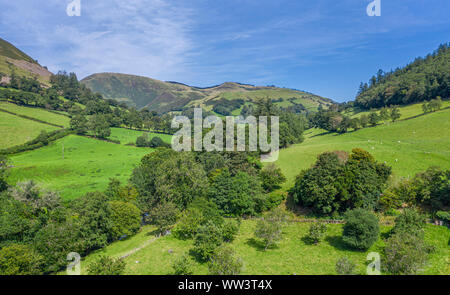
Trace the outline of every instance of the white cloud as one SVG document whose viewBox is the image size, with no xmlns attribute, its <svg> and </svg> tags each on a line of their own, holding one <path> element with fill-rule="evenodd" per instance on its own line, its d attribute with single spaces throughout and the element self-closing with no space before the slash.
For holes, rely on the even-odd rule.
<svg viewBox="0 0 450 295">
<path fill-rule="evenodd" d="M 53 71 L 64 69 L 75 72 L 81 77 L 98 72 L 122 72 L 150 76 L 161 79 L 172 79 L 185 71 L 184 66 L 189 52 L 194 48 L 188 36 L 193 11 L 186 7 L 159 0 L 119 0 L 109 1 L 105 0 L 93 1 L 81 0 L 81 17 L 70 17 L 65 14 L 65 5 L 71 1 L 49 1 L 42 5 L 24 5 L 23 1 L 11 2 L 6 3 L 6 7 L 13 17 L 3 20 L 3 26 L 7 21 L 9 26 L 14 27 L 23 37 L 27 35 L 36 42 L 35 46 L 41 57 L 39 61 Z M 55 56 L 44 52 L 58 52 Z M 22 15 L 31 16 L 25 20 Z"/>
</svg>

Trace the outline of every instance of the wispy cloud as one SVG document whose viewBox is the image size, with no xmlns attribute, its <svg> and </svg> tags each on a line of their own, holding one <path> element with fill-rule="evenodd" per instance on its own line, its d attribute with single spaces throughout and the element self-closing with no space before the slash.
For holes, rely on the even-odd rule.
<svg viewBox="0 0 450 295">
<path fill-rule="evenodd" d="M 40 61 L 54 71 L 67 67 L 68 70 L 77 72 L 81 76 L 103 71 L 122 72 L 151 76 L 161 79 L 170 79 L 186 71 L 184 67 L 188 53 L 195 48 L 187 35 L 193 13 L 189 8 L 159 0 L 144 1 L 140 0 L 124 1 L 120 0 L 108 1 L 82 1 L 82 15 L 78 17 L 68 17 L 65 13 L 65 5 L 71 1 L 50 1 L 38 6 L 34 5 L 27 6 L 22 1 L 5 3 L 10 16 L 7 20 L 3 18 L 2 26 L 9 26 L 36 42 L 35 46 L 41 53 Z M 29 21 L 22 19 L 21 15 L 28 15 L 33 17 Z M 44 54 L 45 50 L 56 54 Z M 49 21 L 52 17 L 56 21 Z M 53 15 L 48 15 L 51 10 Z"/>
<path fill-rule="evenodd" d="M 401 65 L 418 55 L 426 54 L 440 42 L 448 41 L 449 20 L 447 14 L 450 4 L 445 0 L 388 0 L 382 0 L 382 17 L 368 17 L 365 11 L 369 0 L 297 0 L 230 0 L 224 1 L 186 0 L 82 0 L 82 17 L 67 17 L 66 6 L 72 0 L 0 0 L 0 35 L 23 49 L 53 71 L 63 69 L 76 72 L 80 77 L 99 72 L 120 72 L 147 76 L 163 80 L 173 80 L 200 86 L 206 86 L 227 81 L 235 81 L 258 84 L 273 84 L 309 90 L 326 96 L 342 98 L 353 95 L 360 81 L 368 79 L 379 67 L 387 69 Z"/>
</svg>

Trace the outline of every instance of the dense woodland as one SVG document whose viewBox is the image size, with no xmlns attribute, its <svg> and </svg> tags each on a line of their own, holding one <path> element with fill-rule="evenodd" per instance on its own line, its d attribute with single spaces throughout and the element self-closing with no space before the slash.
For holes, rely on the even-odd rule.
<svg viewBox="0 0 450 295">
<path fill-rule="evenodd" d="M 393 71 L 387 72 L 379 70 L 377 74 L 371 77 L 368 83 L 361 83 L 354 105 L 365 109 L 387 107 L 395 105 L 402 105 L 425 101 L 437 98 L 448 99 L 450 95 L 450 54 L 449 43 L 441 45 L 436 51 L 428 55 L 424 58 L 417 58 L 415 61 L 403 68 L 399 68 Z"/>
</svg>

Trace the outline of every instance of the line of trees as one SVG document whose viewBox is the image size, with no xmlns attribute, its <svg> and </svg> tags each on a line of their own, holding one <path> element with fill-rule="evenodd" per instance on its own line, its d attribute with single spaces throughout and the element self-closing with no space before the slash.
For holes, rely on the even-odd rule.
<svg viewBox="0 0 450 295">
<path fill-rule="evenodd" d="M 396 106 L 389 108 L 382 108 L 377 112 L 373 110 L 368 114 L 363 114 L 359 117 L 354 117 L 352 118 L 343 114 L 341 109 L 340 111 L 337 106 L 327 109 L 319 108 L 318 112 L 310 115 L 309 117 L 310 125 L 315 127 L 324 129 L 328 131 L 341 133 L 345 133 L 351 130 L 356 130 L 370 126 L 376 126 L 382 121 L 386 121 L 390 120 L 393 122 L 397 121 L 401 116 L 400 109 Z"/>
</svg>

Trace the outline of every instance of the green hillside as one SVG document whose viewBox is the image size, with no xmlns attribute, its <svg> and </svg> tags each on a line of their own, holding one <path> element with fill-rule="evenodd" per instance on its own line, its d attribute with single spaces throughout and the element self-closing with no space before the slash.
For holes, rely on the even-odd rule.
<svg viewBox="0 0 450 295">
<path fill-rule="evenodd" d="M 21 106 L 17 105 L 13 103 L 4 102 L 0 102 L 0 110 L 5 110 L 16 114 L 25 116 L 53 124 L 62 126 L 67 128 L 69 125 L 70 118 L 67 116 L 53 112 L 40 108 L 36 108 Z"/>
<path fill-rule="evenodd" d="M 350 152 L 352 148 L 359 147 L 369 151 L 378 160 L 392 166 L 394 174 L 398 176 L 411 177 L 416 173 L 434 165 L 447 169 L 450 169 L 450 139 L 448 135 L 450 131 L 450 108 L 411 119 L 362 129 L 354 132 L 343 134 L 330 133 L 324 130 L 312 129 L 305 131 L 305 142 L 281 150 L 277 163 L 282 169 L 288 179 L 285 188 L 291 187 L 297 174 L 303 169 L 309 168 L 315 161 L 317 155 L 325 151 L 342 150 Z"/>
<path fill-rule="evenodd" d="M 70 135 L 39 149 L 11 156 L 11 160 L 14 167 L 11 171 L 10 183 L 32 179 L 44 188 L 58 191 L 64 199 L 71 199 L 82 195 L 88 192 L 106 189 L 109 179 L 113 177 L 125 182 L 128 180 L 134 166 L 138 164 L 142 157 L 152 150 L 148 148 L 137 148 L 74 135 Z"/>
<path fill-rule="evenodd" d="M 301 238 L 307 235 L 310 223 L 290 223 L 284 230 L 283 236 L 277 247 L 264 252 L 258 246 L 253 237 L 253 233 L 256 222 L 252 220 L 243 220 L 238 236 L 230 245 L 244 262 L 242 274 L 247 275 L 294 275 L 331 275 L 336 274 L 335 263 L 341 256 L 346 256 L 356 263 L 356 274 L 366 275 L 366 260 L 368 252 L 381 252 L 385 243 L 381 239 L 366 251 L 352 251 L 344 246 L 340 238 L 342 231 L 342 225 L 334 224 L 328 224 L 327 239 L 318 245 L 310 245 Z M 130 275 L 167 275 L 173 273 L 172 265 L 179 257 L 188 252 L 193 246 L 192 240 L 180 240 L 170 235 L 158 238 L 155 234 L 154 227 L 146 226 L 136 235 L 126 240 L 113 243 L 105 248 L 89 255 L 81 261 L 82 274 L 86 274 L 87 266 L 102 254 L 117 258 L 125 256 L 126 267 L 125 274 Z M 425 238 L 428 243 L 435 245 L 436 251 L 430 256 L 428 264 L 423 274 L 449 274 L 450 266 L 444 258 L 450 256 L 450 249 L 447 245 L 450 233 L 445 227 L 426 225 Z M 199 263 L 192 258 L 194 275 L 204 275 L 208 273 L 207 265 Z M 382 226 L 381 230 L 384 235 L 390 230 L 391 226 Z"/>
<path fill-rule="evenodd" d="M 42 130 L 48 132 L 60 129 L 63 127 L 68 127 L 69 125 L 70 118 L 64 115 L 53 112 L 40 108 L 20 106 L 6 101 L 0 101 L 0 150 L 23 144 L 36 138 Z"/>
<path fill-rule="evenodd" d="M 26 54 L 18 49 L 10 43 L 0 38 L 0 55 L 3 56 L 18 60 L 23 60 L 32 63 L 38 63 Z"/>
<path fill-rule="evenodd" d="M 51 131 L 59 129 L 58 127 L 52 126 L 16 116 L 11 114 L 0 111 L 0 150 L 25 143 L 37 137 L 42 130 Z"/>
<path fill-rule="evenodd" d="M 213 106 L 223 100 L 230 100 L 241 99 L 244 101 L 252 102 L 259 98 L 270 98 L 274 100 L 278 100 L 277 104 L 280 104 L 285 107 L 292 106 L 296 104 L 302 104 L 306 109 L 315 110 L 321 105 L 326 106 L 330 104 L 331 100 L 312 94 L 296 90 L 274 87 L 261 87 L 229 82 L 217 86 L 206 88 L 199 88 L 173 82 L 164 82 L 149 78 L 131 75 L 111 73 L 92 74 L 81 81 L 92 90 L 100 93 L 107 98 L 125 102 L 130 105 L 140 108 L 146 107 L 159 112 L 180 111 L 187 107 L 202 107 L 207 110 L 211 110 Z"/>
<path fill-rule="evenodd" d="M 402 120 L 418 116 L 423 114 L 422 104 L 413 104 L 409 105 L 401 106 L 398 107 L 400 111 L 400 116 L 399 120 Z M 361 117 L 363 115 L 369 115 L 371 111 L 367 111 L 353 108 L 353 109 L 346 110 L 343 114 L 349 116 L 353 118 L 357 117 Z M 444 109 L 450 107 L 450 101 L 448 100 L 446 101 L 442 101 L 442 109 Z"/>
</svg>

